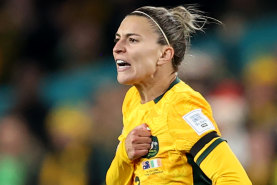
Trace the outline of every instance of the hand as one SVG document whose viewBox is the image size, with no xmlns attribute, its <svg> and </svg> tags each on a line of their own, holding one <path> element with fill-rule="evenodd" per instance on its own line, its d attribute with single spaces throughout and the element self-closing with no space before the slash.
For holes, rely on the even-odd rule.
<svg viewBox="0 0 277 185">
<path fill-rule="evenodd" d="M 152 139 L 150 138 L 151 134 L 151 133 L 146 124 L 143 124 L 136 127 L 130 132 L 126 138 L 125 142 L 125 146 L 128 157 L 130 160 L 134 160 L 139 158 L 147 154 L 151 146 Z"/>
</svg>

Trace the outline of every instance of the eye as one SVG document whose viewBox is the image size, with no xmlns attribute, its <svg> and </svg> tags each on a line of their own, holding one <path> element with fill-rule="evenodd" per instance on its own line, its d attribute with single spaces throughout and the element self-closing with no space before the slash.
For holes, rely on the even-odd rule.
<svg viewBox="0 0 277 185">
<path fill-rule="evenodd" d="M 131 43 L 135 43 L 139 41 L 133 38 L 129 38 L 129 42 Z"/>
<path fill-rule="evenodd" d="M 114 41 L 114 43 L 117 43 L 119 40 L 119 38 L 115 38 Z"/>
</svg>

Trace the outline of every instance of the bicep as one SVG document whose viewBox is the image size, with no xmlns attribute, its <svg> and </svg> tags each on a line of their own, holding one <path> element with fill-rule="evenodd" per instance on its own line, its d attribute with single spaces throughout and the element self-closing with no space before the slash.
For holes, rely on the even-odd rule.
<svg viewBox="0 0 277 185">
<path fill-rule="evenodd" d="M 226 141 L 223 141 L 220 137 L 213 140 L 196 155 L 194 159 L 196 163 L 200 166 L 201 170 L 212 180 L 213 184 L 220 185 L 238 185 L 242 184 L 247 185 L 251 183 L 246 173 L 241 164 L 232 151 Z"/>
</svg>

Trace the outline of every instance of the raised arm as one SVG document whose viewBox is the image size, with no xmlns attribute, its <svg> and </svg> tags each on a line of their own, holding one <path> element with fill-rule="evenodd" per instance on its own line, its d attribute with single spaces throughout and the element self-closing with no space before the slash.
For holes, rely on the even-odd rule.
<svg viewBox="0 0 277 185">
<path fill-rule="evenodd" d="M 119 137 L 120 141 L 120 142 L 117 149 L 116 154 L 108 171 L 106 177 L 106 181 L 107 185 L 127 185 L 132 184 L 132 178 L 134 170 L 134 160 L 135 160 L 147 154 L 149 149 L 150 149 L 151 137 L 150 139 L 151 134 L 149 130 L 147 130 L 147 124 L 143 124 L 136 127 L 128 134 L 126 138 L 123 138 L 124 136 Z"/>
</svg>

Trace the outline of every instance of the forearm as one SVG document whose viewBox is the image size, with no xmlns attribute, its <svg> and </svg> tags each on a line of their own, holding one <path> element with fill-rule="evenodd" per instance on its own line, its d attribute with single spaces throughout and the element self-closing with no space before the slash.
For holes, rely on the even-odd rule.
<svg viewBox="0 0 277 185">
<path fill-rule="evenodd" d="M 252 184 L 242 166 L 236 157 L 233 153 L 230 148 L 226 142 L 222 142 L 204 159 L 200 165 L 200 167 L 203 171 L 212 181 L 214 185 L 250 185 Z"/>
<path fill-rule="evenodd" d="M 114 159 L 113 160 L 109 169 L 106 176 L 106 184 L 109 185 L 130 185 L 132 182 L 132 178 L 134 170 L 134 167 L 132 161 L 130 160 L 129 159 L 127 155 L 124 142 L 126 140 L 123 140 L 119 145 Z"/>
</svg>

